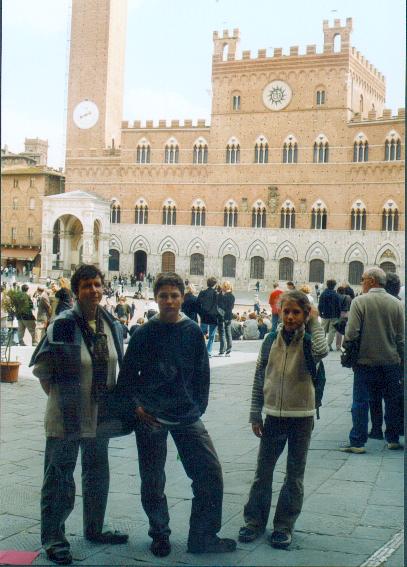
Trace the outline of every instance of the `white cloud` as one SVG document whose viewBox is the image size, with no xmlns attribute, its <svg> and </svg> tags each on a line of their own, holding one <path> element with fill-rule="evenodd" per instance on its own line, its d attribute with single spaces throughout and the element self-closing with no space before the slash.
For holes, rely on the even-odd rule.
<svg viewBox="0 0 407 567">
<path fill-rule="evenodd" d="M 164 119 L 168 120 L 175 119 L 182 121 L 185 119 L 195 119 L 203 118 L 208 121 L 210 117 L 210 98 L 208 95 L 208 102 L 207 106 L 200 105 L 193 102 L 181 94 L 174 91 L 156 90 L 145 88 L 133 88 L 126 91 L 124 102 L 124 118 L 129 121 L 138 120 L 155 120 Z"/>
</svg>

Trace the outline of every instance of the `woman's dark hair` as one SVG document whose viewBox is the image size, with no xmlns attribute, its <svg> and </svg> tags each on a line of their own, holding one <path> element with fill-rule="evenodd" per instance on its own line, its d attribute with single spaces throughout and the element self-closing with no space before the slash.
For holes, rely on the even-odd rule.
<svg viewBox="0 0 407 567">
<path fill-rule="evenodd" d="M 71 278 L 71 288 L 73 293 L 77 296 L 79 291 L 80 282 L 83 280 L 87 280 L 95 278 L 100 277 L 103 286 L 104 283 L 104 276 L 101 271 L 97 267 L 93 265 L 83 264 L 75 271 Z"/>
<path fill-rule="evenodd" d="M 386 282 L 384 287 L 386 291 L 387 292 L 392 295 L 396 297 L 398 297 L 399 291 L 400 293 L 401 282 L 399 276 L 395 273 L 390 272 L 386 274 Z"/>
<path fill-rule="evenodd" d="M 346 290 L 344 287 L 340 286 L 339 286 L 336 291 L 338 292 L 336 293 L 343 295 L 341 294 L 345 294 Z"/>
<path fill-rule="evenodd" d="M 297 303 L 302 311 L 307 315 L 309 315 L 311 308 L 311 304 L 306 294 L 298 290 L 291 290 L 283 293 L 280 297 L 280 305 L 282 309 L 284 302 L 289 301 L 293 301 Z"/>
<path fill-rule="evenodd" d="M 182 295 L 184 295 L 185 287 L 183 279 L 177 274 L 173 272 L 164 272 L 157 275 L 153 290 L 154 294 L 154 297 L 156 297 L 161 287 L 168 285 L 172 286 L 177 287 Z"/>
<path fill-rule="evenodd" d="M 217 281 L 217 279 L 216 278 L 212 276 L 207 279 L 207 287 L 210 288 L 214 287 L 216 285 Z"/>
</svg>

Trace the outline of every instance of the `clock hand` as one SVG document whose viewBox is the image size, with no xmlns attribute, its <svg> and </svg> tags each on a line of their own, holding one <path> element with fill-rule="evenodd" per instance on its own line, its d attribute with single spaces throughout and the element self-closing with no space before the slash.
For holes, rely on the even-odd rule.
<svg viewBox="0 0 407 567">
<path fill-rule="evenodd" d="M 91 114 L 91 113 L 89 110 L 88 112 L 82 115 L 80 115 L 80 119 L 81 119 Z"/>
</svg>

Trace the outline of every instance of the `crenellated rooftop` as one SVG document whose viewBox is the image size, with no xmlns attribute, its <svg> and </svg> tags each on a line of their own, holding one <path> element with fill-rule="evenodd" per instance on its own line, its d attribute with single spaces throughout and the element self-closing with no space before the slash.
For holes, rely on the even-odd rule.
<svg viewBox="0 0 407 567">
<path fill-rule="evenodd" d="M 362 117 L 360 113 L 355 113 L 350 121 L 351 122 L 372 122 L 379 123 L 383 121 L 392 120 L 396 120 L 405 119 L 405 108 L 399 108 L 397 114 L 398 115 L 393 115 L 391 109 L 383 109 L 383 112 L 381 116 L 377 116 L 376 110 L 372 110 L 368 112 L 368 117 L 364 116 Z"/>
<path fill-rule="evenodd" d="M 173 120 L 169 121 L 161 119 L 158 123 L 151 120 L 142 121 L 138 120 L 134 120 L 133 122 L 127 121 L 122 121 L 121 126 L 122 129 L 176 129 L 184 128 L 203 129 L 207 129 L 211 126 L 206 123 L 206 119 L 199 119 L 194 122 L 192 119 L 184 119 L 182 125 L 179 120 Z"/>
</svg>

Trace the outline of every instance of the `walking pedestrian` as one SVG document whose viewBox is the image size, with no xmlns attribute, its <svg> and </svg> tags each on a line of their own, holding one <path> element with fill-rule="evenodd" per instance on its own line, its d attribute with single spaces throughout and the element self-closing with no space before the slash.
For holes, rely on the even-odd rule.
<svg viewBox="0 0 407 567">
<path fill-rule="evenodd" d="M 201 291 L 198 296 L 199 313 L 201 321 L 201 329 L 204 334 L 208 333 L 207 350 L 210 358 L 212 355 L 212 348 L 217 327 L 218 314 L 217 305 L 217 294 L 215 287 L 218 280 L 214 277 L 209 277 L 207 280 L 207 289 Z"/>
<path fill-rule="evenodd" d="M 37 311 L 36 334 L 36 342 L 39 343 L 42 338 L 45 334 L 51 315 L 51 307 L 48 294 L 44 286 L 41 285 L 37 287 Z"/>
<path fill-rule="evenodd" d="M 21 288 L 21 292 L 27 297 L 27 307 L 21 311 L 16 313 L 16 317 L 18 322 L 18 341 L 20 346 L 26 346 L 24 340 L 24 336 L 26 328 L 31 336 L 32 342 L 32 346 L 36 346 L 37 344 L 35 333 L 35 328 L 36 324 L 35 317 L 33 311 L 34 307 L 30 296 L 28 295 L 29 287 L 27 284 L 23 284 Z"/>
<path fill-rule="evenodd" d="M 330 278 L 326 283 L 326 289 L 321 294 L 318 305 L 319 313 L 323 320 L 322 323 L 327 339 L 329 350 L 333 350 L 332 345 L 336 332 L 335 325 L 339 319 L 341 310 L 341 302 L 339 296 L 335 291 L 336 281 Z"/>
</svg>

